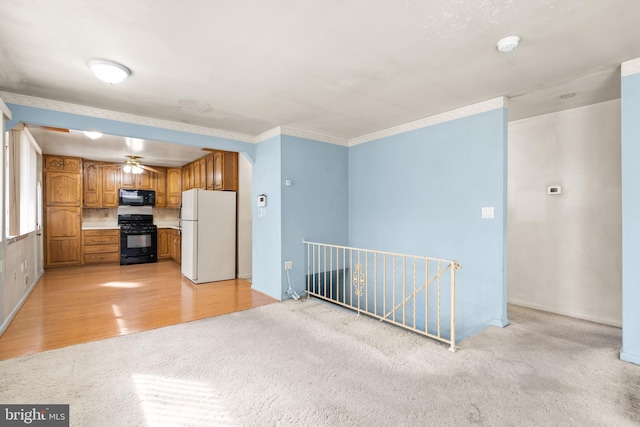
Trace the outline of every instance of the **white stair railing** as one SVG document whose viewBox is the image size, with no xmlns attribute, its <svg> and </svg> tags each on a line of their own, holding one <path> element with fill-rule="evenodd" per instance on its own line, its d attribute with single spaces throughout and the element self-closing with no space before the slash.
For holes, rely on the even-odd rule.
<svg viewBox="0 0 640 427">
<path fill-rule="evenodd" d="M 457 261 L 357 248 L 304 241 L 307 252 L 307 264 L 306 285 L 308 295 L 323 299 L 374 317 L 449 344 L 451 351 L 455 351 L 455 322 L 456 272 L 462 267 Z"/>
</svg>

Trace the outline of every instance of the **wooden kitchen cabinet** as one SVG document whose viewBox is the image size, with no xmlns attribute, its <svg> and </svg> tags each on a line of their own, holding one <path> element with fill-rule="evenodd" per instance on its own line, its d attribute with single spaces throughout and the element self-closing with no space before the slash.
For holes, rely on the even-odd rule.
<svg viewBox="0 0 640 427">
<path fill-rule="evenodd" d="M 200 170 L 201 170 L 200 166 L 200 162 L 196 160 L 192 164 L 191 162 L 192 173 L 192 188 L 203 188 L 200 179 L 201 175 Z M 205 181 L 205 185 L 206 187 L 206 183 Z"/>
<path fill-rule="evenodd" d="M 117 164 L 105 166 L 102 167 L 102 207 L 117 207 L 119 204 L 119 193 L 121 174 L 121 166 Z"/>
<path fill-rule="evenodd" d="M 108 229 L 104 230 L 83 230 L 83 243 L 84 264 L 109 263 L 115 263 L 120 261 L 120 231 L 116 229 Z"/>
<path fill-rule="evenodd" d="M 223 190 L 223 173 L 224 155 L 222 151 L 218 151 L 213 154 L 213 190 Z"/>
<path fill-rule="evenodd" d="M 82 186 L 81 175 L 77 173 L 47 171 L 45 174 L 45 204 L 48 206 L 80 206 Z"/>
<path fill-rule="evenodd" d="M 167 203 L 167 181 L 166 168 L 158 167 L 153 167 L 159 172 L 151 172 L 152 182 L 152 189 L 156 192 L 156 196 L 155 207 L 162 208 L 166 207 Z"/>
<path fill-rule="evenodd" d="M 89 208 L 97 208 L 102 207 L 103 203 L 102 196 L 102 189 L 103 185 L 102 174 L 102 169 L 99 162 L 89 161 L 83 161 L 83 206 Z"/>
<path fill-rule="evenodd" d="M 45 267 L 76 265 L 81 264 L 81 236 L 80 232 L 81 222 L 82 176 L 82 162 L 81 158 L 58 156 L 44 156 L 43 161 L 45 167 L 44 180 L 44 222 L 43 226 L 45 247 Z"/>
<path fill-rule="evenodd" d="M 222 183 L 222 189 L 229 191 L 238 191 L 238 152 L 224 152 L 223 160 Z"/>
<path fill-rule="evenodd" d="M 181 238 L 180 231 L 175 229 L 171 229 L 170 240 L 171 245 L 170 248 L 170 258 L 179 264 L 181 263 Z"/>
<path fill-rule="evenodd" d="M 182 167 L 182 191 L 186 191 L 192 188 L 193 188 L 192 177 L 192 170 L 193 172 L 192 164 L 188 164 Z"/>
<path fill-rule="evenodd" d="M 82 163 L 82 159 L 75 157 L 57 156 L 45 155 L 44 158 L 44 169 L 47 170 L 57 171 L 74 172 L 78 173 L 81 171 Z"/>
<path fill-rule="evenodd" d="M 45 208 L 45 267 L 75 265 L 81 264 L 81 252 L 80 247 L 81 237 L 80 233 L 81 221 L 81 207 L 54 206 Z"/>
<path fill-rule="evenodd" d="M 203 157 L 197 160 L 198 166 L 197 171 L 198 169 L 199 174 L 199 178 L 196 179 L 199 181 L 199 185 L 197 188 L 207 189 L 206 174 L 206 159 L 207 158 Z"/>
<path fill-rule="evenodd" d="M 158 237 L 157 248 L 157 255 L 158 259 L 166 259 L 171 258 L 171 246 L 172 244 L 171 239 L 172 229 L 166 228 L 158 228 L 157 239 Z"/>
<path fill-rule="evenodd" d="M 167 168 L 166 179 L 166 208 L 180 208 L 181 204 L 182 180 L 182 170 L 179 168 Z"/>
<path fill-rule="evenodd" d="M 127 173 L 122 170 L 121 177 L 121 188 L 134 189 L 152 189 L 151 181 L 151 173 L 146 170 L 139 174 L 135 174 L 131 172 Z"/>
<path fill-rule="evenodd" d="M 214 154 L 210 154 L 205 157 L 205 172 L 206 190 L 214 190 Z"/>
</svg>

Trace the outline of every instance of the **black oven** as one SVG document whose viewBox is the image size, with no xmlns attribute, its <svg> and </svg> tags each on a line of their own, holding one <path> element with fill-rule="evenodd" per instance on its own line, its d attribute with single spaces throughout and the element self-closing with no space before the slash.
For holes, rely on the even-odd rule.
<svg viewBox="0 0 640 427">
<path fill-rule="evenodd" d="M 120 264 L 122 265 L 157 262 L 157 228 L 153 223 L 152 215 L 126 214 L 128 215 L 118 215 L 118 222 L 120 225 L 120 243 L 121 251 Z"/>
</svg>

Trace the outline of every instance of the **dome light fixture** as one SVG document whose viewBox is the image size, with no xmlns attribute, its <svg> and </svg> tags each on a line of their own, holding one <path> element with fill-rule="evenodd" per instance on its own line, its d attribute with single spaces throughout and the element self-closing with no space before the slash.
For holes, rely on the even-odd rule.
<svg viewBox="0 0 640 427">
<path fill-rule="evenodd" d="M 95 140 L 103 136 L 104 135 L 100 132 L 94 131 L 84 131 L 83 133 L 89 138 L 93 140 Z"/>
<path fill-rule="evenodd" d="M 508 53 L 514 50 L 518 47 L 520 41 L 520 37 L 516 36 L 509 36 L 499 40 L 497 43 L 497 50 L 502 53 Z"/>
<path fill-rule="evenodd" d="M 119 83 L 130 75 L 131 71 L 126 67 L 118 63 L 112 61 L 97 59 L 89 60 L 89 66 L 96 76 L 96 77 L 110 85 Z"/>
</svg>

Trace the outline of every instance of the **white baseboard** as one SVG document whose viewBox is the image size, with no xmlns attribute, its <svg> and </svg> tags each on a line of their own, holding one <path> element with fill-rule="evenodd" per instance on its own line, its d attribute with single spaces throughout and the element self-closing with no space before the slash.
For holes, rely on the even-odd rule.
<svg viewBox="0 0 640 427">
<path fill-rule="evenodd" d="M 240 279 L 246 280 L 250 282 L 251 282 L 252 278 L 252 274 L 250 273 L 248 274 L 238 274 L 237 278 L 238 277 Z"/>
<path fill-rule="evenodd" d="M 0 337 L 4 333 L 14 318 L 22 307 L 42 276 L 42 272 L 34 281 L 29 287 L 23 296 L 5 320 L 0 326 Z"/>
<path fill-rule="evenodd" d="M 512 298 L 508 298 L 508 303 L 534 309 L 576 318 L 606 325 L 617 327 L 622 327 L 622 322 L 597 316 L 593 316 L 586 314 L 573 312 L 565 310 L 560 310 L 540 305 L 526 301 Z"/>
</svg>

